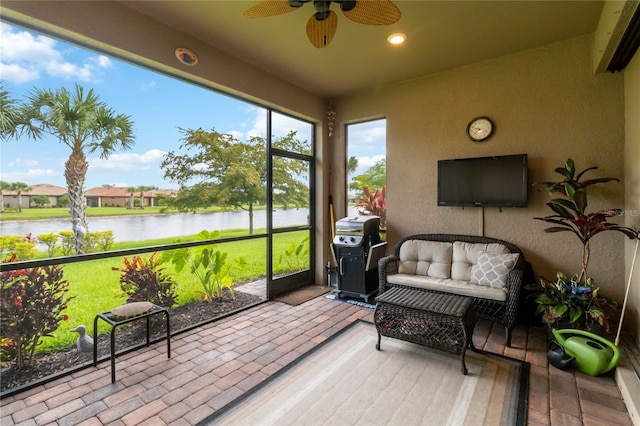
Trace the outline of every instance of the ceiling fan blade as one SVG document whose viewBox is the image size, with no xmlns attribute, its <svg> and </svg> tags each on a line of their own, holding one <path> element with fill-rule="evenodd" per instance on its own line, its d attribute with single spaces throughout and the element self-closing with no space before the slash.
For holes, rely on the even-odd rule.
<svg viewBox="0 0 640 426">
<path fill-rule="evenodd" d="M 242 12 L 243 16 L 250 19 L 274 16 L 290 12 L 298 8 L 291 6 L 289 0 L 263 0 L 258 3 L 248 8 Z"/>
<path fill-rule="evenodd" d="M 398 21 L 401 16 L 401 12 L 391 0 L 357 0 L 354 7 L 349 10 L 342 10 L 343 14 L 349 19 L 355 22 L 370 25 L 389 25 Z"/>
<path fill-rule="evenodd" d="M 308 20 L 306 26 L 307 35 L 310 42 L 317 48 L 324 48 L 330 43 L 334 36 L 337 29 L 337 24 L 338 20 L 337 15 L 335 12 L 329 10 L 325 19 L 321 20 L 316 20 L 316 14 L 312 15 Z"/>
</svg>

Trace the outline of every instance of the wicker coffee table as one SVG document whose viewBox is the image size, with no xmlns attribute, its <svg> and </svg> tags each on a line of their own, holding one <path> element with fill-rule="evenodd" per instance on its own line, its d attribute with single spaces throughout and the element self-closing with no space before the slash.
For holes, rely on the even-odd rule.
<svg viewBox="0 0 640 426">
<path fill-rule="evenodd" d="M 378 341 L 375 349 L 380 350 L 381 336 L 391 337 L 439 349 L 460 354 L 462 374 L 466 375 L 465 354 L 467 348 L 475 349 L 472 342 L 472 337 L 477 318 L 472 306 L 471 299 L 463 296 L 425 291 L 399 287 L 393 287 L 376 298 L 376 306 L 374 314 L 375 325 L 378 333 Z"/>
</svg>

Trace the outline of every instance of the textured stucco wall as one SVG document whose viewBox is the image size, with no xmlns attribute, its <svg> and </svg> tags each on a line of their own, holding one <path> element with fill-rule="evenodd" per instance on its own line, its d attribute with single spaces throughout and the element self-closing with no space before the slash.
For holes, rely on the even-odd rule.
<svg viewBox="0 0 640 426">
<path fill-rule="evenodd" d="M 638 52 L 624 72 L 625 112 L 625 131 L 626 135 L 625 148 L 625 225 L 640 230 L 640 52 Z M 625 314 L 624 327 L 632 333 L 639 341 L 640 331 L 640 259 L 636 259 L 636 263 L 633 273 L 628 300 L 628 308 Z M 626 245 L 626 278 L 630 275 L 636 243 L 628 241 Z"/>
<path fill-rule="evenodd" d="M 387 117 L 387 186 L 389 237 L 391 244 L 406 235 L 418 232 L 480 234 L 504 239 L 521 246 L 537 274 L 553 278 L 557 269 L 570 273 L 580 269 L 581 244 L 573 234 L 544 234 L 545 224 L 532 218 L 550 214 L 545 204 L 549 199 L 547 193 L 530 190 L 528 208 L 484 208 L 466 208 L 436 207 L 437 159 L 528 153 L 530 183 L 556 179 L 554 168 L 561 166 L 566 158 L 572 157 L 580 168 L 597 165 L 600 176 L 624 177 L 624 107 L 623 76 L 619 74 L 593 75 L 591 71 L 592 36 L 585 36 L 437 74 L 369 93 L 338 99 L 337 104 L 340 124 L 368 117 L 383 116 Z M 603 290 L 617 298 L 622 298 L 624 283 L 624 237 L 615 233 L 597 235 L 592 242 L 590 274 L 601 283 Z M 624 184 L 606 184 L 592 192 L 589 201 L 592 209 L 624 207 Z M 464 133 L 470 118 L 486 114 L 495 121 L 497 130 L 490 140 L 480 144 L 470 142 Z M 344 164 L 344 150 L 335 150 L 334 163 Z M 343 199 L 334 190 L 334 199 Z M 339 181 L 334 181 L 333 188 L 339 188 Z"/>
</svg>

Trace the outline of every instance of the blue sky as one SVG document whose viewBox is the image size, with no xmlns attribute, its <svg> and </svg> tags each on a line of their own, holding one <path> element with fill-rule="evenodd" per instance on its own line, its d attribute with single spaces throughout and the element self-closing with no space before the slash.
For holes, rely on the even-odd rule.
<svg viewBox="0 0 640 426">
<path fill-rule="evenodd" d="M 163 180 L 163 173 L 159 166 L 165 153 L 178 148 L 181 136 L 178 128 L 194 129 L 201 128 L 231 134 L 243 141 L 254 135 L 265 136 L 265 110 L 254 105 L 102 55 L 0 22 L 0 79 L 13 98 L 21 100 L 34 88 L 56 90 L 63 86 L 72 89 L 77 82 L 87 89 L 92 88 L 100 99 L 119 114 L 130 115 L 134 124 L 135 144 L 131 150 L 117 153 L 104 160 L 99 159 L 98 155 L 88 154 L 89 167 L 85 185 L 86 189 L 107 184 L 119 186 L 157 186 L 161 188 L 176 188 L 176 183 Z M 0 179 L 9 182 L 24 182 L 30 185 L 46 183 L 65 187 L 64 164 L 70 153 L 69 148 L 49 136 L 35 142 L 24 137 L 0 142 Z M 359 157 L 359 174 L 385 154 L 385 133 L 384 120 L 351 127 L 349 138 L 349 154 Z M 308 139 L 307 131 L 294 120 L 280 116 L 274 123 L 274 134 L 286 134 L 290 128 L 299 130 L 299 139 Z"/>
</svg>

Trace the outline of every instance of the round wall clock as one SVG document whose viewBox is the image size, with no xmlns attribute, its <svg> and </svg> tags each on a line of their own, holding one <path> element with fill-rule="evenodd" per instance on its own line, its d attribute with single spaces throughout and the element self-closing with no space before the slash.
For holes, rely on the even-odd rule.
<svg viewBox="0 0 640 426">
<path fill-rule="evenodd" d="M 495 130 L 495 126 L 491 119 L 487 117 L 476 117 L 470 121 L 467 127 L 467 134 L 470 139 L 475 142 L 479 142 L 487 140 L 493 134 Z"/>
</svg>

